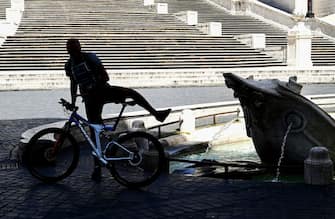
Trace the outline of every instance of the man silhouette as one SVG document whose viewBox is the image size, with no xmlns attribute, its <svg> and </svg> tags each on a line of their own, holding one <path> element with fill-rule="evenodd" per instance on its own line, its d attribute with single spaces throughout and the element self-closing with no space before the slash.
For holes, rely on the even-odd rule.
<svg viewBox="0 0 335 219">
<path fill-rule="evenodd" d="M 90 123 L 100 124 L 103 123 L 102 116 L 102 112 L 104 104 L 113 102 L 118 103 L 124 102 L 128 98 L 130 98 L 153 115 L 158 121 L 163 122 L 170 113 L 171 109 L 163 110 L 157 110 L 152 107 L 144 97 L 133 89 L 116 86 L 112 86 L 107 83 L 109 79 L 108 75 L 100 59 L 93 53 L 82 52 L 79 40 L 75 39 L 69 39 L 66 45 L 67 51 L 70 57 L 69 58 L 65 65 L 65 71 L 71 82 L 71 100 L 73 105 L 75 105 L 78 87 L 79 85 L 79 90 L 84 102 L 87 118 Z M 92 180 L 101 181 L 101 169 L 99 161 L 95 157 L 94 161 L 95 165 L 92 176 Z M 93 131 L 91 129 L 91 135 L 93 139 L 95 139 Z"/>
</svg>

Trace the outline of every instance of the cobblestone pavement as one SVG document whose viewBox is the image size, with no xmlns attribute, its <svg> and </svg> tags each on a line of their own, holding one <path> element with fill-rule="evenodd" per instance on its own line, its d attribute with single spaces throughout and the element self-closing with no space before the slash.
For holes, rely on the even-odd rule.
<svg viewBox="0 0 335 219">
<path fill-rule="evenodd" d="M 19 143 L 21 135 L 23 132 L 31 128 L 44 124 L 60 121 L 62 119 L 22 119 L 18 120 L 0 120 L 0 162 L 1 162 L 8 159 L 10 155 L 10 151 Z"/>
<path fill-rule="evenodd" d="M 93 218 L 220 218 L 242 218 L 267 218 L 293 219 L 306 218 L 331 219 L 335 218 L 335 186 L 333 185 L 323 187 L 306 185 L 297 183 L 280 183 L 234 180 L 227 180 L 210 178 L 190 177 L 174 175 L 162 175 L 156 182 L 145 188 L 138 190 L 130 190 L 120 185 L 111 177 L 107 171 L 103 172 L 103 180 L 100 184 L 91 181 L 86 159 L 81 158 L 79 166 L 70 177 L 57 184 L 50 185 L 44 184 L 33 178 L 23 166 L 17 169 L 0 169 L 0 219 L 7 219 L 19 218 L 23 219 L 54 218 L 80 218 L 84 219 Z M 19 131 L 14 126 L 27 127 L 43 122 L 37 121 L 19 120 L 21 121 L 0 121 L 1 129 L 0 136 L 2 149 L 11 148 L 6 144 L 16 144 L 19 137 Z M 8 131 L 4 131 L 5 124 Z"/>
</svg>

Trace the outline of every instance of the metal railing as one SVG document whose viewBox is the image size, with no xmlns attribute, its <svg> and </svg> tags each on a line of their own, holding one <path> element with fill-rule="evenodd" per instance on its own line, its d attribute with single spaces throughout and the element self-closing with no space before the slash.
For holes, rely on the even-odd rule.
<svg viewBox="0 0 335 219">
<path fill-rule="evenodd" d="M 229 111 L 218 113 L 216 113 L 195 117 L 195 120 L 203 119 L 208 118 L 212 118 L 212 123 L 213 125 L 217 125 L 217 117 L 220 116 L 225 116 L 229 114 L 235 114 L 236 112 L 236 117 L 237 119 L 240 115 L 240 110 L 238 107 L 237 109 L 233 111 Z M 148 130 L 152 130 L 157 129 L 158 131 L 158 133 L 157 134 L 159 139 L 161 136 L 163 126 L 164 127 L 175 124 L 180 124 L 184 121 L 179 119 L 177 120 L 166 123 L 153 126 L 149 127 Z M 176 132 L 178 130 L 177 128 Z M 197 126 L 200 127 L 202 126 Z"/>
</svg>

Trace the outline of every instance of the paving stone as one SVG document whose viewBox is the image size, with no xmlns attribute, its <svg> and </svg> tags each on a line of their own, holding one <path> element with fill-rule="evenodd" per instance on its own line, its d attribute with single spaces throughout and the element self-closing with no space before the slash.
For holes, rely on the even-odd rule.
<svg viewBox="0 0 335 219">
<path fill-rule="evenodd" d="M 330 219 L 335 218 L 334 208 L 335 186 L 312 186 L 296 183 L 269 183 L 249 181 L 227 180 L 210 178 L 188 177 L 176 175 L 164 175 L 151 185 L 145 188 L 137 190 L 130 190 L 119 184 L 113 179 L 106 169 L 103 173 L 103 181 L 98 184 L 90 181 L 90 170 L 91 160 L 87 157 L 88 164 L 80 164 L 72 175 L 61 182 L 49 185 L 40 182 L 32 177 L 25 168 L 7 169 L 0 170 L 0 218 L 12 219 L 17 218 L 31 219 L 36 218 L 84 218 L 200 218 L 258 218 L 321 218 Z M 12 142 L 17 139 L 13 133 L 7 139 L 5 133 L 0 131 L 1 143 Z M 42 122 L 22 120 L 13 122 L 13 126 L 24 123 L 23 127 Z M 5 121 L 7 129 L 11 128 L 9 122 Z M 1 147 L 7 152 L 10 147 Z"/>
</svg>

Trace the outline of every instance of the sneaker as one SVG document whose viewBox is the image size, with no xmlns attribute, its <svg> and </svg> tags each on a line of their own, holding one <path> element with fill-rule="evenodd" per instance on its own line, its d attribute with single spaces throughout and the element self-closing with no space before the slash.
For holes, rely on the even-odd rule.
<svg viewBox="0 0 335 219">
<path fill-rule="evenodd" d="M 102 179 L 101 172 L 101 167 L 95 167 L 91 176 L 91 179 L 96 182 L 101 182 L 101 177 Z"/>
<path fill-rule="evenodd" d="M 170 113 L 171 111 L 171 109 L 166 109 L 168 110 L 163 110 L 157 111 L 157 112 L 156 116 L 155 116 L 158 121 L 163 122 L 167 117 Z"/>
</svg>

